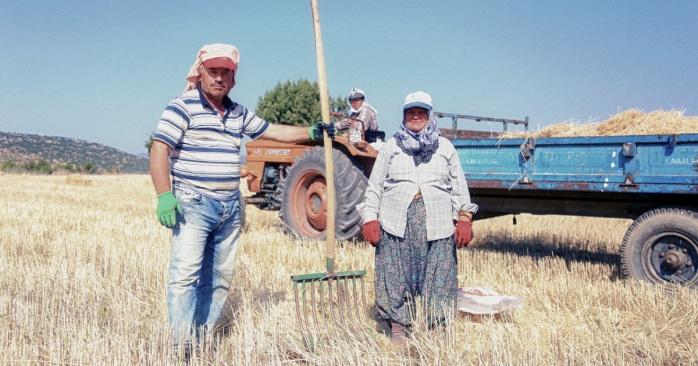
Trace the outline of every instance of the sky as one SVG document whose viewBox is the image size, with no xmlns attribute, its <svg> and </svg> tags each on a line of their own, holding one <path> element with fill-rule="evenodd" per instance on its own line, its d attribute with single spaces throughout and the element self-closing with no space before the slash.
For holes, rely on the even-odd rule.
<svg viewBox="0 0 698 366">
<path fill-rule="evenodd" d="M 698 115 L 698 0 L 655 1 L 627 0 L 552 1 L 363 1 L 318 0 L 330 95 L 344 97 L 353 86 L 365 90 L 368 100 L 378 111 L 378 125 L 390 135 L 399 127 L 404 96 L 419 89 L 432 94 L 435 110 L 452 113 L 518 119 L 529 117 L 533 131 L 553 123 L 572 120 L 580 123 L 602 119 L 626 109 L 683 109 L 687 115 Z M 185 75 L 203 43 L 232 43 L 240 49 L 241 57 L 236 86 L 229 96 L 253 110 L 261 96 L 280 82 L 302 79 L 318 80 L 309 0 L 249 1 L 31 1 L 1 0 L 0 5 L 0 49 L 0 131 L 72 137 L 109 145 L 130 153 L 144 153 L 144 143 L 156 125 L 164 106 L 182 91 Z M 502 127 L 488 123 L 463 123 L 461 127 L 500 131 Z M 440 126 L 450 127 L 450 119 L 441 119 Z"/>
</svg>

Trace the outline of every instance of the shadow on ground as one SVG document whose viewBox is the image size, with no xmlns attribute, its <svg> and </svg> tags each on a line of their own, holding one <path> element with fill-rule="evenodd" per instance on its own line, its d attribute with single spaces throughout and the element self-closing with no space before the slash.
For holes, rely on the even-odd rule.
<svg viewBox="0 0 698 366">
<path fill-rule="evenodd" d="M 528 257 L 537 260 L 554 257 L 564 260 L 568 271 L 573 263 L 588 263 L 606 265 L 611 266 L 613 272 L 610 276 L 610 280 L 617 280 L 621 278 L 620 269 L 620 254 L 599 250 L 583 249 L 588 245 L 573 238 L 537 237 L 528 239 L 524 241 L 505 236 L 488 236 L 479 241 L 477 245 L 472 248 L 473 250 L 490 252 L 505 253 L 523 257 Z"/>
<path fill-rule="evenodd" d="M 243 293 L 241 290 L 233 288 L 230 292 L 223 307 L 221 317 L 216 327 L 225 335 L 231 331 L 230 327 L 244 307 L 249 306 L 256 309 L 278 304 L 286 300 L 286 292 L 280 291 L 272 291 L 268 289 L 263 289 L 253 290 L 251 298 L 248 293 Z M 251 300 L 245 301 L 246 298 Z"/>
</svg>

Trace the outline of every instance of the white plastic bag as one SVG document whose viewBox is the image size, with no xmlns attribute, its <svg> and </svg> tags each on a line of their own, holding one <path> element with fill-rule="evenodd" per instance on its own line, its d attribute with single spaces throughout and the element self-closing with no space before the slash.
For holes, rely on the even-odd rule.
<svg viewBox="0 0 698 366">
<path fill-rule="evenodd" d="M 466 313 L 478 315 L 491 315 L 504 313 L 523 308 L 523 297 L 501 295 L 489 288 L 477 287 L 471 287 L 469 288 L 458 288 L 457 306 L 459 311 Z"/>
<path fill-rule="evenodd" d="M 380 151 L 380 150 L 384 144 L 384 141 L 379 139 L 378 140 L 369 144 L 370 145 L 375 149 L 378 151 Z"/>
</svg>

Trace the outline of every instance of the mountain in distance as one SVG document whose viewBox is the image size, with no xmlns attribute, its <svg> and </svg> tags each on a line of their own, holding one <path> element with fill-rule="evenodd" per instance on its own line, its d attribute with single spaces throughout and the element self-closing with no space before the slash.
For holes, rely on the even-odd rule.
<svg viewBox="0 0 698 366">
<path fill-rule="evenodd" d="M 107 172 L 116 173 L 148 173 L 148 158 L 131 154 L 106 145 L 73 138 L 6 132 L 0 132 L 0 169 L 6 169 L 13 167 L 34 167 L 39 163 L 49 166 L 53 169 L 64 169 L 88 172 L 103 173 Z"/>
</svg>

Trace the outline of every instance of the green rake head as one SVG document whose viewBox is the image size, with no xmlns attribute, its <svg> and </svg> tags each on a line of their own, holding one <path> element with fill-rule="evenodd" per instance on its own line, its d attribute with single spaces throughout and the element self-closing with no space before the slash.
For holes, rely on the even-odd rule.
<svg viewBox="0 0 698 366">
<path fill-rule="evenodd" d="M 319 334 L 334 326 L 347 331 L 348 323 L 365 324 L 366 299 L 364 281 L 366 274 L 364 270 L 331 273 L 316 273 L 290 276 L 293 283 L 295 305 L 297 321 L 301 328 L 304 338 L 309 344 L 313 344 L 311 334 Z"/>
<path fill-rule="evenodd" d="M 317 273 L 297 275 L 292 275 L 291 278 L 295 285 L 302 283 L 313 281 L 326 281 L 331 279 L 335 280 L 350 279 L 360 279 L 368 273 L 364 270 L 359 270 L 357 271 L 349 271 L 329 273 Z"/>
</svg>

